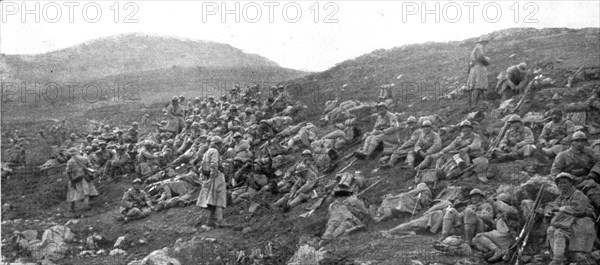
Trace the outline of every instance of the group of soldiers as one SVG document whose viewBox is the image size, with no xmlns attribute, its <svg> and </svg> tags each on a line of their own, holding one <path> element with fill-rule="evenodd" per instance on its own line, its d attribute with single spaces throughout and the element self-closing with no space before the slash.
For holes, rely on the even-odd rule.
<svg viewBox="0 0 600 265">
<path fill-rule="evenodd" d="M 502 260 L 513 243 L 519 223 L 508 218 L 518 219 L 516 215 L 518 205 L 513 199 L 513 195 L 502 194 L 489 198 L 480 190 L 474 189 L 470 191 L 468 205 L 462 213 L 452 199 L 435 200 L 442 203 L 432 204 L 431 187 L 436 185 L 438 178 L 454 179 L 463 176 L 483 164 L 483 172 L 490 162 L 498 163 L 534 157 L 551 164 L 550 175 L 554 177 L 559 193 L 557 200 L 547 204 L 544 211 L 549 221 L 547 238 L 553 258 L 550 264 L 563 264 L 567 259 L 582 262 L 588 261 L 597 235 L 595 226 L 600 209 L 600 139 L 588 140 L 588 135 L 582 126 L 576 127 L 573 122 L 565 118 L 562 109 L 552 109 L 547 113 L 550 120 L 543 127 L 537 142 L 531 129 L 526 126 L 519 115 L 508 115 L 497 142 L 486 147 L 484 136 L 474 130 L 475 125 L 468 119 L 457 124 L 458 134 L 454 139 L 443 139 L 438 132 L 441 125 L 426 119 L 419 123 L 413 115 L 406 120 L 405 126 L 401 126 L 395 114 L 389 111 L 387 105 L 382 102 L 376 105 L 377 118 L 373 130 L 365 135 L 363 146 L 353 153 L 360 159 L 374 159 L 377 150 L 382 150 L 382 169 L 394 168 L 403 158 L 404 162 L 400 167 L 421 173 L 432 170 L 436 172 L 434 179 L 417 178 L 416 181 L 427 181 L 408 193 L 386 197 L 374 220 L 380 221 L 394 213 L 414 213 L 422 209 L 427 209 L 421 218 L 412 220 L 384 233 L 389 234 L 419 229 L 428 229 L 435 234 L 441 227 L 442 240 L 458 234 L 462 235 L 467 244 L 479 250 L 489 252 L 488 261 Z M 590 101 L 594 104 L 600 96 L 600 89 L 596 89 Z M 494 200 L 510 207 L 495 207 Z M 444 133 L 445 138 L 451 135 L 445 127 Z M 442 142 L 449 142 L 448 146 L 443 147 Z"/>
</svg>

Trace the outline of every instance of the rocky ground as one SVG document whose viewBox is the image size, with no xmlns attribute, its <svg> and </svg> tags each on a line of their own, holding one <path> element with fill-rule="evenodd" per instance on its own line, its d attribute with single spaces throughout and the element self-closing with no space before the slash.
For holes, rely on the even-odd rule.
<svg viewBox="0 0 600 265">
<path fill-rule="evenodd" d="M 124 224 L 115 221 L 120 198 L 130 184 L 130 178 L 110 183 L 96 183 L 101 195 L 92 202 L 92 210 L 71 215 L 65 201 L 67 181 L 61 174 L 36 172 L 33 167 L 25 167 L 1 182 L 2 210 L 2 257 L 6 261 L 37 262 L 32 254 L 19 248 L 14 232 L 32 230 L 38 231 L 37 240 L 48 229 L 57 225 L 68 227 L 74 238 L 65 243 L 64 257 L 53 262 L 57 264 L 140 264 L 143 259 L 164 260 L 175 259 L 182 264 L 286 264 L 301 246 L 316 246 L 317 239 L 324 231 L 327 219 L 326 207 L 321 208 L 308 218 L 299 217 L 313 201 L 295 208 L 286 213 L 265 206 L 278 198 L 269 194 L 241 204 L 228 207 L 224 214 L 227 221 L 235 227 L 204 232 L 197 230 L 197 224 L 207 216 L 195 206 L 170 209 L 152 214 L 149 218 Z M 478 256 L 448 256 L 434 250 L 432 244 L 440 236 L 427 234 L 418 234 L 401 237 L 384 237 L 378 232 L 393 227 L 408 220 L 410 215 L 380 223 L 368 223 L 367 228 L 333 242 L 315 254 L 322 264 L 483 264 Z M 68 117 L 70 124 L 86 129 L 91 119 L 123 126 L 141 117 L 141 108 L 146 108 L 153 119 L 160 117 L 160 105 L 122 104 L 82 106 L 52 106 L 53 115 Z M 490 165 L 491 179 L 485 182 L 479 180 L 477 175 L 462 179 L 452 184 L 481 189 L 486 192 L 492 192 L 501 184 L 519 184 L 536 173 L 546 174 L 550 166 L 534 159 L 523 161 Z M 378 164 L 374 161 L 356 161 L 348 170 L 359 170 L 368 178 L 380 177 L 385 180 L 362 196 L 370 207 L 376 207 L 381 201 L 383 195 L 407 190 L 413 185 L 411 181 L 414 173 L 396 169 L 384 171 L 378 170 Z M 563 88 L 564 75 L 555 75 L 556 69 L 541 68 L 546 75 L 559 81 L 540 90 L 533 99 L 524 106 L 519 114 L 548 110 L 549 99 L 557 92 L 564 96 L 560 104 L 585 100 L 593 88 L 600 86 L 599 80 L 581 81 L 571 89 Z M 465 99 L 441 100 L 433 99 L 415 100 L 401 105 L 393 111 L 420 116 L 436 114 L 443 116 L 448 124 L 456 124 L 471 112 Z M 47 109 L 40 107 L 27 113 L 21 113 L 15 109 L 10 109 L 8 119 L 3 107 L 2 129 L 38 131 L 41 125 L 33 121 L 38 117 L 52 118 Z M 487 116 L 476 130 L 500 129 L 501 123 L 491 117 L 491 111 L 499 105 L 499 100 L 493 100 L 479 109 Z M 27 159 L 38 162 L 49 154 L 50 148 L 32 140 Z M 324 104 L 318 100 L 307 100 L 308 112 L 304 119 L 317 121 Z M 347 92 L 363 101 L 379 90 L 370 85 L 369 94 L 356 89 Z M 365 130 L 372 128 L 373 120 L 361 121 L 360 127 Z M 253 214 L 248 210 L 253 203 L 261 206 Z M 443 180 L 436 189 L 440 190 L 451 183 Z M 536 138 L 542 128 L 534 124 L 533 128 Z M 87 240 L 91 235 L 95 244 L 91 247 Z M 353 151 L 357 145 L 345 150 L 343 155 Z M 316 264 L 305 258 L 306 264 Z M 348 69 L 343 63 L 339 68 Z M 458 45 L 458 49 L 468 48 Z M 322 128 L 323 132 L 332 128 Z M 357 80 L 354 85 L 361 86 Z"/>
</svg>

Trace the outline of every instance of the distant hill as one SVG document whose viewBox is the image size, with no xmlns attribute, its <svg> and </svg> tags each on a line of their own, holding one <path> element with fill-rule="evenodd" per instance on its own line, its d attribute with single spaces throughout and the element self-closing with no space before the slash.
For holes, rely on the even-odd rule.
<svg viewBox="0 0 600 265">
<path fill-rule="evenodd" d="M 12 77 L 24 80 L 47 81 L 79 81 L 100 78 L 108 76 L 149 71 L 174 67 L 187 67 L 218 68 L 222 69 L 247 67 L 258 68 L 264 67 L 271 68 L 280 66 L 276 63 L 258 55 L 247 54 L 238 49 L 226 44 L 194 40 L 189 40 L 170 37 L 162 37 L 140 34 L 125 34 L 93 40 L 68 48 L 43 54 L 31 55 L 2 55 L 0 62 L 0 69 L 7 68 L 11 73 Z"/>
<path fill-rule="evenodd" d="M 310 105 L 308 109 L 318 113 L 324 106 L 324 102 L 338 96 L 343 100 L 352 98 L 362 100 L 375 100 L 379 92 L 379 86 L 386 84 L 393 84 L 393 94 L 400 102 L 399 107 L 417 105 L 423 96 L 439 96 L 463 85 L 467 78 L 467 68 L 469 55 L 478 38 L 472 38 L 467 40 L 442 43 L 430 43 L 407 45 L 386 50 L 382 49 L 342 62 L 323 72 L 312 74 L 287 82 L 293 95 Z M 600 66 L 600 30 L 596 28 L 575 29 L 557 28 L 542 29 L 522 28 L 497 31 L 490 34 L 493 39 L 486 47 L 486 55 L 491 57 L 491 64 L 488 68 L 490 87 L 494 87 L 497 75 L 511 65 L 526 62 L 530 67 L 542 69 L 544 74 L 551 76 L 560 84 L 580 66 Z"/>
</svg>

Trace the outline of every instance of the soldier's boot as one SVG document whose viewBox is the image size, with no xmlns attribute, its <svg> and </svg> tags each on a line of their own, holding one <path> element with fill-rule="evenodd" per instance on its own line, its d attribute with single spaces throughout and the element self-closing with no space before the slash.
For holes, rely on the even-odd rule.
<svg viewBox="0 0 600 265">
<path fill-rule="evenodd" d="M 465 224 L 464 227 L 464 232 L 465 242 L 469 244 L 470 245 L 474 236 L 475 236 L 476 229 L 476 225 L 474 224 Z"/>
<path fill-rule="evenodd" d="M 394 151 L 390 157 L 389 161 L 386 165 L 385 168 L 390 168 L 395 166 L 399 159 L 399 157 Z"/>
<path fill-rule="evenodd" d="M 492 241 L 485 237 L 478 237 L 476 240 L 478 244 L 489 250 L 491 255 L 488 258 L 486 254 L 487 260 L 489 262 L 493 262 L 498 261 L 504 257 L 505 251 L 500 248 L 492 242 Z M 475 244 L 475 241 L 472 242 Z"/>
<path fill-rule="evenodd" d="M 89 197 L 87 196 L 83 199 L 83 203 L 84 205 L 83 210 L 86 211 L 91 209 L 89 202 Z"/>
<path fill-rule="evenodd" d="M 553 256 L 552 261 L 548 264 L 551 265 L 562 265 L 565 263 L 565 259 L 566 241 L 564 237 L 554 237 L 554 241 L 551 247 L 552 249 Z"/>
</svg>

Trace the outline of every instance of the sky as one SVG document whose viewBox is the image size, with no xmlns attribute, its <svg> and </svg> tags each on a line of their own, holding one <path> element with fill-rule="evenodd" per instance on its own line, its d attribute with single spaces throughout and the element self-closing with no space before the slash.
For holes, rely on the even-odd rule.
<svg viewBox="0 0 600 265">
<path fill-rule="evenodd" d="M 413 43 L 453 41 L 476 37 L 497 30 L 518 27 L 532 27 L 536 28 L 557 27 L 577 28 L 600 27 L 600 4 L 597 0 L 583 1 L 375 1 L 196 1 L 32 1 L 27 2 L 4 0 L 0 2 L 0 54 L 37 54 L 69 47 L 86 41 L 108 36 L 135 32 L 225 43 L 249 53 L 261 55 L 287 68 L 312 71 L 323 71 L 341 62 L 378 49 L 387 49 Z"/>
</svg>

